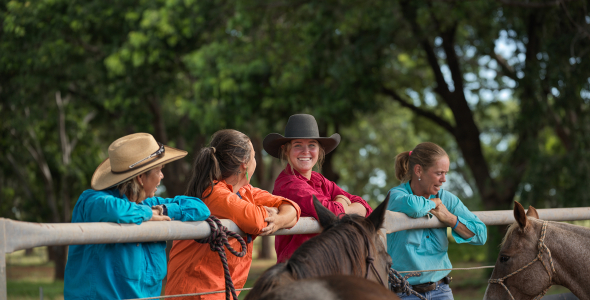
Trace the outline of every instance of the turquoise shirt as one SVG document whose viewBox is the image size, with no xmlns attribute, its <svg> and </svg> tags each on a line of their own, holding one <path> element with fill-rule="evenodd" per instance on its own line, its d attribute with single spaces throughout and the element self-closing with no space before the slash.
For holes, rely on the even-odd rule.
<svg viewBox="0 0 590 300">
<path fill-rule="evenodd" d="M 167 266 L 165 250 L 166 242 L 146 242 L 138 243 L 95 244 L 89 245 L 70 245 L 64 280 L 64 299 L 124 299 L 160 296 L 161 292 L 162 280 L 167 272 Z M 199 221 L 204 220 L 210 215 L 210 211 L 200 199 L 186 196 L 177 196 L 171 200 L 158 197 L 148 198 L 140 204 L 132 203 L 116 189 L 97 191 L 89 189 L 83 192 L 77 202 L 73 210 L 72 223 L 85 222 L 104 222 L 141 224 L 152 217 L 151 206 L 165 204 L 170 218 L 174 220 L 187 221 Z"/>
<path fill-rule="evenodd" d="M 413 229 L 387 234 L 387 250 L 393 261 L 392 268 L 398 271 L 429 270 L 436 269 L 450 269 L 452 266 L 447 253 L 448 247 L 447 228 L 434 228 L 430 229 Z M 466 240 L 452 230 L 452 234 L 457 243 L 467 243 L 475 245 L 484 245 L 487 238 L 487 229 L 484 223 L 468 210 L 458 197 L 447 191 L 440 189 L 439 196 L 442 202 L 451 213 L 457 216 L 459 221 L 476 235 Z M 435 208 L 435 203 L 421 196 L 413 195 L 409 181 L 391 189 L 388 210 L 403 213 L 413 218 L 428 217 L 429 211 Z M 436 282 L 446 276 L 451 271 L 438 271 L 434 272 L 422 272 L 421 276 L 408 278 L 408 282 L 413 285 L 430 282 Z M 437 198 L 434 194 L 428 198 Z"/>
</svg>

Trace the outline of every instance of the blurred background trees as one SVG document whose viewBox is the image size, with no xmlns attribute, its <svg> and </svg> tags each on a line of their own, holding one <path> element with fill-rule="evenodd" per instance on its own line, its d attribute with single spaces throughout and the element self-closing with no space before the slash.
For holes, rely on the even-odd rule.
<svg viewBox="0 0 590 300">
<path fill-rule="evenodd" d="M 261 150 L 265 134 L 283 131 L 286 120 L 294 113 L 311 113 L 317 118 L 323 135 L 339 132 L 344 141 L 326 160 L 322 173 L 377 206 L 389 189 L 399 184 L 394 175 L 394 155 L 427 140 L 443 145 L 451 157 L 451 172 L 446 188 L 458 195 L 472 210 L 508 209 L 514 199 L 538 207 L 589 206 L 590 196 L 585 190 L 590 174 L 589 138 L 590 134 L 590 18 L 587 1 L 375 1 L 205 1 L 181 0 L 103 1 L 53 0 L 49 1 L 10 1 L 0 4 L 0 162 L 0 212 L 3 217 L 34 222 L 68 222 L 77 197 L 86 188 L 95 168 L 107 157 L 107 146 L 116 138 L 134 132 L 151 132 L 160 142 L 189 151 L 189 157 L 164 168 L 166 195 L 183 194 L 193 154 L 208 142 L 210 135 L 221 128 L 234 128 L 250 135 L 257 152 L 258 167 L 252 184 L 272 191 L 273 182 L 283 166 Z M 56 266 L 56 278 L 62 278 L 66 249 L 57 247 L 52 251 Z M 497 242 L 490 238 L 490 257 L 496 257 Z"/>
</svg>

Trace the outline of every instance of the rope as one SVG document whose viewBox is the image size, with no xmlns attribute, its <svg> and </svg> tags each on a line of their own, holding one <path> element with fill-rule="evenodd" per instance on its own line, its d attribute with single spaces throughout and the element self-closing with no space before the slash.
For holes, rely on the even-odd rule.
<svg viewBox="0 0 590 300">
<path fill-rule="evenodd" d="M 420 273 L 411 273 L 403 277 L 399 272 L 395 270 L 390 268 L 389 271 L 389 282 L 391 291 L 394 292 L 397 290 L 401 290 L 401 292 L 409 296 L 411 294 L 417 297 L 421 300 L 427 300 L 420 293 L 416 292 L 408 282 L 408 278 L 423 275 Z"/>
<path fill-rule="evenodd" d="M 475 269 L 494 268 L 494 266 L 480 266 L 482 267 L 462 268 L 442 269 L 432 270 L 410 271 L 397 271 L 393 269 L 390 269 L 389 274 L 389 282 L 393 288 L 397 287 L 400 282 L 404 285 L 409 285 L 407 282 L 407 278 L 421 275 L 418 272 L 444 271 L 447 270 L 470 270 Z M 185 297 L 205 295 L 219 293 L 224 293 L 225 289 L 221 291 L 217 291 L 187 294 L 172 295 L 153 297 L 144 298 L 128 299 L 126 300 L 145 300 L 162 299 L 180 297 Z M 240 289 L 235 289 L 235 291 L 245 291 L 253 289 L 251 288 L 244 288 Z M 400 275 L 402 273 L 418 273 L 416 274 L 409 274 L 404 277 Z M 406 291 L 402 285 L 403 292 L 407 294 L 407 289 Z M 416 291 L 412 291 L 410 287 L 410 293 Z M 417 297 L 422 297 L 421 295 Z"/>
<path fill-rule="evenodd" d="M 425 272 L 444 271 L 451 270 L 449 271 L 456 270 L 469 270 L 480 269 L 493 268 L 496 266 L 481 266 L 479 267 L 461 268 L 456 268 L 442 269 L 426 270 L 408 271 L 397 271 L 395 272 L 402 273 L 406 273 Z"/>
<path fill-rule="evenodd" d="M 238 300 L 235 288 L 229 271 L 226 253 L 225 254 L 224 246 L 234 255 L 238 257 L 242 257 L 246 254 L 247 250 L 246 244 L 241 236 L 236 233 L 229 231 L 226 227 L 222 225 L 221 221 L 212 215 L 206 219 L 207 222 L 211 228 L 211 234 L 207 238 L 195 240 L 196 242 L 210 245 L 210 250 L 218 252 L 224 269 L 226 300 L 230 300 L 230 293 L 234 300 Z M 231 247 L 228 241 L 228 236 L 233 237 L 241 244 L 241 252 L 238 252 Z"/>
</svg>

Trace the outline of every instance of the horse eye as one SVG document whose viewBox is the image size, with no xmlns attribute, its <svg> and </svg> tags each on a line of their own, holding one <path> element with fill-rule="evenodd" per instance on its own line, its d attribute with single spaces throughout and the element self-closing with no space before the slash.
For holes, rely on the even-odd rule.
<svg viewBox="0 0 590 300">
<path fill-rule="evenodd" d="M 509 260 L 511 258 L 508 256 L 500 256 L 500 262 L 503 263 Z"/>
</svg>

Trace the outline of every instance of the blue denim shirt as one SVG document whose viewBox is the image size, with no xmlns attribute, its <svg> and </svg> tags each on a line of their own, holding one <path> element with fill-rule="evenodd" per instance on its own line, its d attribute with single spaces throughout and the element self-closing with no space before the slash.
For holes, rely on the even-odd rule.
<svg viewBox="0 0 590 300">
<path fill-rule="evenodd" d="M 393 261 L 392 268 L 398 271 L 429 270 L 434 269 L 450 269 L 452 266 L 447 253 L 448 247 L 447 228 L 433 228 L 429 229 L 413 229 L 387 234 L 387 250 Z M 487 239 L 487 229 L 484 223 L 468 210 L 458 197 L 447 191 L 440 189 L 439 198 L 451 213 L 457 216 L 459 221 L 476 235 L 468 239 L 464 239 L 453 230 L 452 234 L 457 243 L 467 243 L 475 245 L 484 245 Z M 409 181 L 391 189 L 388 210 L 403 213 L 413 218 L 427 217 L 430 210 L 435 208 L 435 203 L 421 196 L 413 195 Z M 438 281 L 447 275 L 451 271 L 437 271 L 435 272 L 423 272 L 421 276 L 408 278 L 408 282 L 413 285 Z M 434 194 L 428 198 L 437 198 Z"/>
<path fill-rule="evenodd" d="M 64 286 L 64 299 L 122 299 L 152 297 L 161 295 L 161 283 L 167 272 L 167 265 L 165 252 L 166 242 L 147 242 L 141 243 L 98 244 L 90 245 L 70 245 L 65 273 Z M 139 224 L 150 219 L 152 215 L 151 206 L 165 204 L 170 218 L 174 220 L 187 221 L 198 221 L 205 220 L 210 215 L 210 211 L 200 199 L 186 196 L 177 196 L 171 200 L 158 197 L 148 198 L 140 204 L 129 201 L 125 195 L 121 195 L 117 189 L 98 191 L 89 189 L 82 193 L 73 210 L 72 223 L 85 222 L 99 222 L 132 223 Z"/>
</svg>

